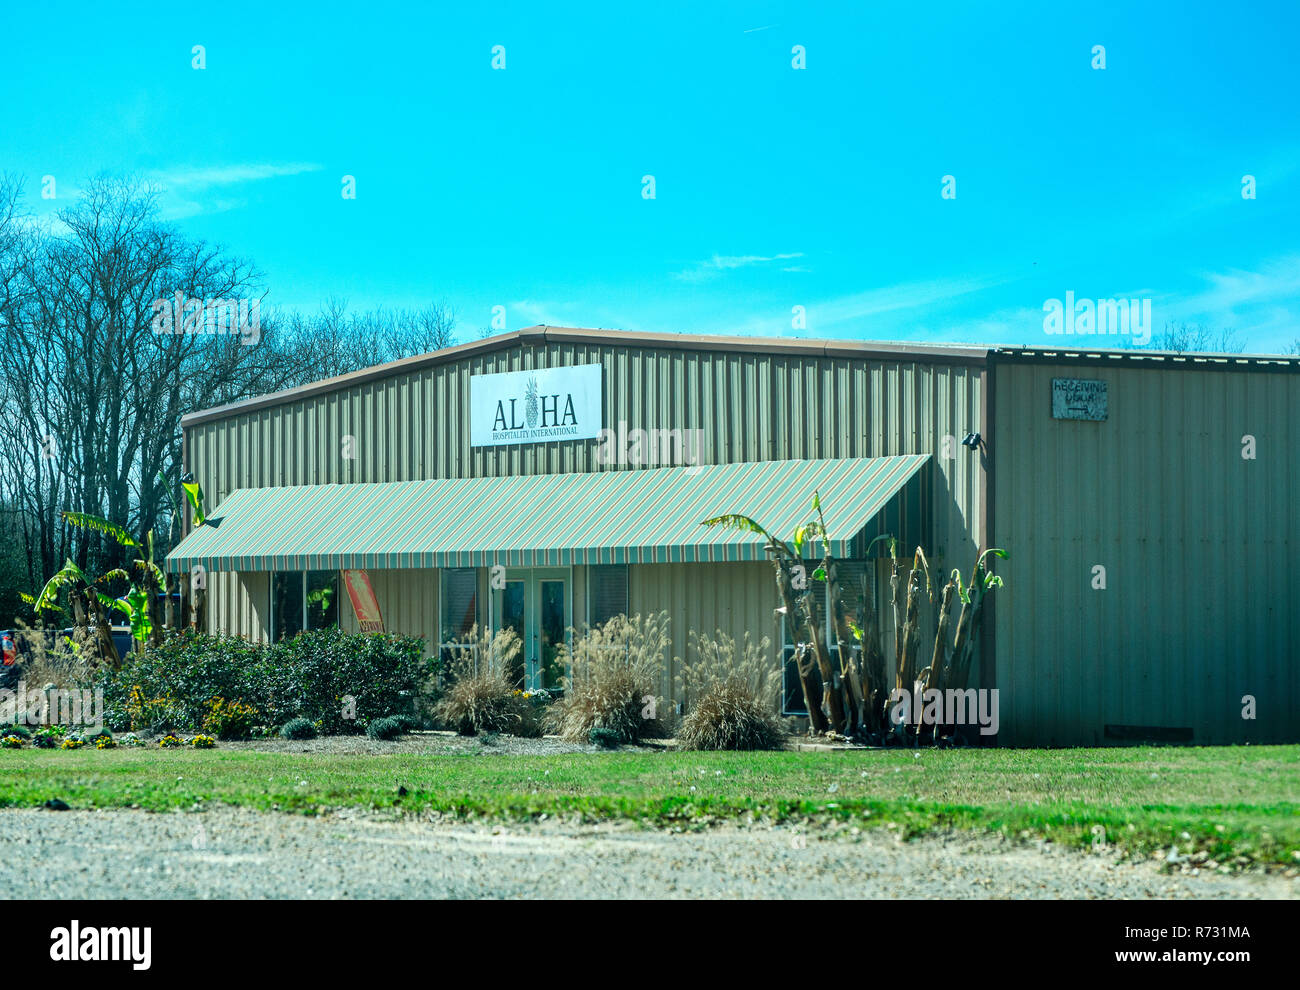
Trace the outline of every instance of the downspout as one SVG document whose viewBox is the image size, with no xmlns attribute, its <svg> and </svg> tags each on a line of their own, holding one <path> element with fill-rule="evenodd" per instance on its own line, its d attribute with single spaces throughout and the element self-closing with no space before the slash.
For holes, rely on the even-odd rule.
<svg viewBox="0 0 1300 990">
<path fill-rule="evenodd" d="M 985 443 L 980 450 L 979 493 L 979 509 L 980 551 L 998 545 L 994 535 L 995 518 L 994 509 L 995 487 L 995 472 L 991 457 L 996 449 L 995 393 L 996 385 L 996 359 L 994 349 L 987 352 L 985 368 L 980 372 L 980 421 Z M 979 646 L 980 666 L 980 688 L 987 690 L 997 689 L 996 616 L 997 595 L 989 595 L 984 600 Z M 998 733 L 980 736 L 981 745 L 994 746 L 998 745 Z"/>
</svg>

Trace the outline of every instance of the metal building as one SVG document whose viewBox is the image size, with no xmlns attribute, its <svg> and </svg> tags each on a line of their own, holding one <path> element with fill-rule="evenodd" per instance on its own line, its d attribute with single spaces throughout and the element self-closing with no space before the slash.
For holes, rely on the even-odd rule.
<svg viewBox="0 0 1300 990">
<path fill-rule="evenodd" d="M 772 574 L 757 537 L 698 526 L 707 515 L 746 511 L 778 533 L 806 519 L 813 489 L 820 490 L 838 555 L 855 560 L 887 608 L 884 561 L 862 555 L 871 536 L 886 531 L 925 547 L 936 573 L 969 572 L 980 547 L 999 546 L 1010 552 L 981 639 L 980 684 L 1001 694 L 1000 743 L 1016 745 L 1095 745 L 1141 738 L 1213 743 L 1294 741 L 1300 734 L 1300 632 L 1290 617 L 1300 557 L 1296 493 L 1300 488 L 1300 359 L 937 346 L 680 335 L 536 327 L 190 415 L 183 420 L 186 466 L 203 486 L 215 525 L 199 526 L 168 558 L 173 570 L 204 569 L 210 629 L 262 639 L 325 623 L 419 634 L 430 651 L 461 640 L 474 624 L 520 628 L 534 685 L 552 679 L 551 654 L 567 629 L 620 613 L 669 612 L 679 657 L 690 630 L 770 637 L 775 660 L 786 651 Z M 381 615 L 358 617 L 349 582 L 360 582 Z"/>
</svg>

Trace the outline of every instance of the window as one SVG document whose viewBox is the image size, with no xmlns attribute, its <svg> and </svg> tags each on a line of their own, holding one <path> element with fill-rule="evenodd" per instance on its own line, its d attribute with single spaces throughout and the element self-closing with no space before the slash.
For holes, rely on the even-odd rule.
<svg viewBox="0 0 1300 990">
<path fill-rule="evenodd" d="M 271 584 L 271 623 L 272 641 L 292 638 L 305 629 L 313 630 L 338 627 L 339 621 L 339 575 L 337 571 L 273 572 Z"/>
<path fill-rule="evenodd" d="M 477 571 L 473 568 L 442 569 L 440 584 L 441 605 L 440 610 L 440 643 L 444 666 L 450 661 L 452 648 L 463 644 L 472 649 L 471 634 L 477 622 Z"/>
<path fill-rule="evenodd" d="M 808 715 L 808 710 L 794 657 L 795 645 L 791 635 L 791 620 L 787 618 L 782 621 L 782 636 L 783 684 L 782 715 Z M 809 676 L 809 686 L 815 700 L 821 697 L 821 682 L 819 670 L 814 661 Z"/>
<path fill-rule="evenodd" d="M 272 575 L 272 641 L 294 638 L 303 628 L 304 596 L 303 572 L 277 572 Z"/>
<path fill-rule="evenodd" d="M 589 568 L 588 591 L 588 624 L 592 626 L 603 624 L 615 615 L 626 615 L 628 610 L 628 565 L 593 565 Z"/>
<path fill-rule="evenodd" d="M 836 576 L 843 602 L 850 616 L 855 622 L 859 621 L 859 606 L 866 596 L 874 595 L 874 561 L 858 560 L 841 560 L 836 562 Z M 794 658 L 795 645 L 791 633 L 792 621 L 788 617 L 782 623 L 783 694 L 782 715 L 807 715 L 808 711 Z M 816 698 L 820 699 L 822 684 L 819 670 L 814 662 L 809 678 L 809 685 Z M 820 596 L 818 604 L 825 620 L 826 586 L 824 582 L 810 582 L 810 590 Z M 835 652 L 836 642 L 833 627 L 830 636 L 833 661 L 838 660 Z M 841 648 L 853 649 L 856 661 L 859 648 L 856 643 L 838 644 Z"/>
<path fill-rule="evenodd" d="M 306 571 L 306 606 L 305 627 L 310 630 L 333 628 L 339 626 L 339 573 L 335 571 Z"/>
</svg>

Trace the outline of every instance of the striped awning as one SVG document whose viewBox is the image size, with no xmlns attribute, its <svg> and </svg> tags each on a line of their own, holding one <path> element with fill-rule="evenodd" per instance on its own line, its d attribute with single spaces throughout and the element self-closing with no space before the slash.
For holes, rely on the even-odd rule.
<svg viewBox="0 0 1300 990">
<path fill-rule="evenodd" d="M 920 471 L 929 454 L 875 458 L 754 462 L 709 466 L 485 478 L 242 489 L 233 493 L 167 557 L 168 570 L 257 571 L 494 566 L 562 566 L 577 564 L 765 560 L 761 535 L 701 524 L 706 518 L 733 513 L 751 516 L 775 535 L 790 541 L 796 527 L 810 520 L 812 494 L 817 490 L 836 556 L 852 556 L 863 540 L 922 499 Z"/>
</svg>

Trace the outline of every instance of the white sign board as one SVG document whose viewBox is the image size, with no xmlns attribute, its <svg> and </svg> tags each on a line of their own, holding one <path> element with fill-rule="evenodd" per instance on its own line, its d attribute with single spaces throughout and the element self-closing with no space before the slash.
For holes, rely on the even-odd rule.
<svg viewBox="0 0 1300 990">
<path fill-rule="evenodd" d="M 1052 418 L 1099 421 L 1107 420 L 1108 409 L 1107 381 L 1053 378 L 1052 383 Z"/>
<path fill-rule="evenodd" d="M 470 428 L 471 446 L 550 442 L 598 437 L 603 429 L 602 368 L 600 364 L 585 365 L 472 376 L 470 382 Z"/>
</svg>

